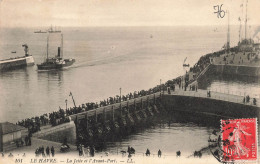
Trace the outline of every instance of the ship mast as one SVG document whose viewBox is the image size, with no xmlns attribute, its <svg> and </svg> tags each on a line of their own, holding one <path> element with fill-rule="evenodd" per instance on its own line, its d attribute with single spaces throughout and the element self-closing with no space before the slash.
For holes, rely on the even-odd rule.
<svg viewBox="0 0 260 164">
<path fill-rule="evenodd" d="M 63 34 L 61 32 L 61 58 L 63 58 Z"/>
<path fill-rule="evenodd" d="M 239 30 L 239 43 L 241 43 L 241 35 L 242 23 L 243 12 L 243 10 L 244 12 L 243 7 L 244 9 L 243 4 L 241 4 L 240 7 L 242 7 L 242 16 L 240 17 L 239 18 L 240 23 Z"/>
<path fill-rule="evenodd" d="M 47 57 L 46 61 L 48 61 L 48 54 L 49 42 L 49 33 L 47 36 Z"/>
<path fill-rule="evenodd" d="M 230 46 L 230 27 L 229 20 L 230 16 L 229 18 L 230 14 L 228 10 L 227 12 L 228 16 L 228 29 L 227 38 L 227 42 L 226 49 L 227 47 L 227 52 L 229 52 Z"/>
<path fill-rule="evenodd" d="M 245 25 L 245 41 L 247 38 L 247 6 L 248 0 L 246 2 L 246 12 Z"/>
</svg>

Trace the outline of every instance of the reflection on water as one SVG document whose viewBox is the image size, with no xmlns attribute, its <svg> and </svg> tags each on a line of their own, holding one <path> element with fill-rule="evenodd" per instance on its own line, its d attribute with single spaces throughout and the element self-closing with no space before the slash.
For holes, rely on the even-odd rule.
<svg viewBox="0 0 260 164">
<path fill-rule="evenodd" d="M 191 155 L 194 151 L 199 150 L 208 146 L 208 136 L 212 133 L 214 129 L 219 129 L 219 118 L 214 117 L 201 114 L 195 114 L 197 115 L 180 112 L 173 112 L 167 116 L 159 117 L 155 126 L 151 126 L 150 128 L 143 128 L 139 129 L 133 134 L 120 139 L 116 139 L 112 142 L 107 142 L 105 146 L 105 150 L 114 153 L 120 152 L 122 150 L 126 150 L 128 146 L 135 148 L 137 155 L 141 155 L 146 152 L 147 147 L 151 152 L 151 154 L 156 154 L 159 149 L 162 150 L 163 154 L 170 156 L 175 156 L 175 153 L 180 150 L 183 156 L 187 156 Z"/>
</svg>

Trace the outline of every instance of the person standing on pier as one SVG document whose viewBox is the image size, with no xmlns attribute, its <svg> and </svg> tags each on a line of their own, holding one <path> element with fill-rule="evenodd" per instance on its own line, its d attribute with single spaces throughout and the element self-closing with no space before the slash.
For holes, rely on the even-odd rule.
<svg viewBox="0 0 260 164">
<path fill-rule="evenodd" d="M 54 147 L 52 145 L 51 150 L 52 157 L 54 157 L 55 153 Z"/>
<path fill-rule="evenodd" d="M 256 105 L 256 101 L 257 102 L 255 97 L 254 99 L 253 97 L 253 105 Z"/>
<path fill-rule="evenodd" d="M 127 149 L 128 154 L 131 154 L 131 150 L 129 145 L 128 147 L 128 151 Z"/>
<path fill-rule="evenodd" d="M 146 154 L 145 152 L 146 156 L 150 156 L 150 151 L 147 147 Z"/>
<path fill-rule="evenodd" d="M 48 158 L 50 155 L 50 150 L 48 146 L 46 148 L 46 154 Z"/>
<path fill-rule="evenodd" d="M 80 143 L 78 150 L 79 152 L 79 156 L 82 156 L 83 155 L 82 151 L 82 147 Z"/>
<path fill-rule="evenodd" d="M 90 149 L 90 154 L 93 158 L 95 154 L 95 151 L 94 146 L 91 146 Z"/>
<path fill-rule="evenodd" d="M 159 148 L 158 155 L 159 159 L 160 158 L 162 154 L 161 150 Z"/>
</svg>

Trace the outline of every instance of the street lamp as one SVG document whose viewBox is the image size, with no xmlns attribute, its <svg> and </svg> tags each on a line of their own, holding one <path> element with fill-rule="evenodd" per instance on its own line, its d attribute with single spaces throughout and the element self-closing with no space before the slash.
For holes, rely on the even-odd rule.
<svg viewBox="0 0 260 164">
<path fill-rule="evenodd" d="M 119 88 L 120 92 L 120 105 L 121 103 L 121 88 Z"/>
<path fill-rule="evenodd" d="M 120 111 L 122 117 L 122 113 L 121 100 L 121 87 L 119 88 L 120 92 L 120 98 L 119 96 L 120 105 Z"/>
<path fill-rule="evenodd" d="M 67 100 L 68 102 L 67 98 L 65 101 L 66 105 L 66 111 L 67 109 Z"/>
</svg>

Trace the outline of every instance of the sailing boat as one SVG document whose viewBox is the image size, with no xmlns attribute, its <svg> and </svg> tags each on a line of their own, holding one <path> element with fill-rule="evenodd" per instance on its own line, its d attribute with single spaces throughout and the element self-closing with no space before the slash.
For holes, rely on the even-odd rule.
<svg viewBox="0 0 260 164">
<path fill-rule="evenodd" d="M 67 67 L 72 65 L 75 61 L 76 60 L 71 58 L 69 59 L 63 59 L 63 35 L 61 32 L 61 47 L 58 47 L 58 51 L 57 56 L 53 57 L 54 58 L 49 58 L 48 50 L 49 48 L 49 34 L 47 37 L 47 56 L 46 60 L 42 63 L 41 64 L 37 64 L 38 70 L 45 70 L 62 69 L 63 67 Z"/>
</svg>

